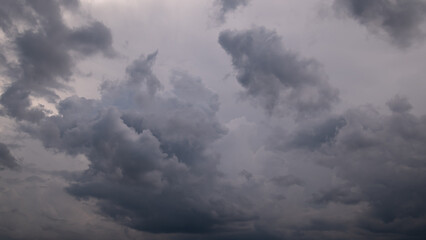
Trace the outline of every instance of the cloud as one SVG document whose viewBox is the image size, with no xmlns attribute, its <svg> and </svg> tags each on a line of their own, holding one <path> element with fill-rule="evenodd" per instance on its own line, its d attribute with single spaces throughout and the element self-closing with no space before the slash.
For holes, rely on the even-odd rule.
<svg viewBox="0 0 426 240">
<path fill-rule="evenodd" d="M 335 142 L 330 145 L 324 145 L 314 154 L 319 162 L 336 170 L 339 178 L 343 179 L 345 183 L 323 191 L 313 195 L 313 202 L 320 204 L 340 203 L 346 205 L 358 204 L 364 202 L 368 204 L 368 209 L 360 214 L 356 226 L 372 234 L 379 232 L 404 236 L 414 238 L 424 236 L 424 232 L 420 226 L 424 222 L 426 193 L 423 189 L 426 173 L 425 162 L 426 126 L 425 116 L 418 117 L 410 113 L 408 100 L 397 96 L 389 102 L 388 106 L 393 112 L 389 115 L 381 114 L 373 108 L 369 107 L 348 110 L 343 116 L 347 124 L 341 128 L 335 138 Z M 411 223 L 411 227 L 404 225 Z"/>
<path fill-rule="evenodd" d="M 130 229 L 125 229 L 121 226 L 114 223 L 94 212 L 95 206 L 91 203 L 77 201 L 70 195 L 63 190 L 69 183 L 63 178 L 57 174 L 31 169 L 24 165 L 21 172 L 2 172 L 2 180 L 0 183 L 0 200 L 2 207 L 0 213 L 0 239 L 41 239 L 46 240 L 63 239 L 70 240 L 81 239 L 85 240 L 94 239 L 133 239 L 138 238 L 161 239 L 151 235 Z"/>
<path fill-rule="evenodd" d="M 420 239 L 425 236 L 422 226 L 425 222 L 426 209 L 424 203 L 426 199 L 426 191 L 423 192 L 426 173 L 426 153 L 424 147 L 426 143 L 426 116 L 417 116 L 411 113 L 411 105 L 406 98 L 396 95 L 387 104 L 391 112 L 387 114 L 380 113 L 375 107 L 369 106 L 349 109 L 339 116 L 330 116 L 324 120 L 318 119 L 301 122 L 293 131 L 274 130 L 265 143 L 266 148 L 276 152 L 278 158 L 282 158 L 283 164 L 290 165 L 294 164 L 296 171 L 291 173 L 305 182 L 303 186 L 307 194 L 304 198 L 308 207 L 305 211 L 318 211 L 321 220 L 335 222 L 347 221 L 338 232 L 345 231 L 350 234 L 339 239 L 352 239 L 358 236 L 357 231 L 361 231 L 368 235 L 370 239 L 380 239 L 379 234 L 386 234 L 391 239 Z M 317 174 L 305 166 L 305 161 L 310 161 L 331 170 L 327 175 L 333 176 L 333 181 L 327 185 L 324 181 L 315 189 L 315 183 L 309 181 L 310 177 L 303 174 L 313 175 Z M 301 228 L 305 235 L 299 239 L 312 239 L 311 234 L 315 226 L 305 222 L 288 228 L 289 232 Z M 351 212 L 351 217 L 331 217 L 327 220 L 327 214 L 334 214 L 343 210 Z M 277 181 L 282 177 L 273 177 L 273 182 L 280 186 L 286 186 L 289 181 Z M 313 239 L 330 239 L 329 234 Z M 315 214 L 305 220 L 315 220 Z M 298 172 L 302 165 L 306 167 L 303 171 Z M 320 230 L 321 234 L 325 234 L 326 229 Z"/>
<path fill-rule="evenodd" d="M 283 139 L 291 139 L 286 143 L 281 143 L 280 139 L 275 139 L 275 141 L 281 144 L 286 148 L 304 148 L 308 149 L 313 150 L 317 149 L 324 145 L 329 144 L 333 144 L 337 135 L 339 134 L 339 130 L 346 125 L 346 121 L 343 117 L 339 116 L 340 117 L 329 117 L 325 120 L 320 121 L 317 123 L 312 123 L 312 122 L 301 124 L 295 132 L 288 138 Z M 284 136 L 278 136 L 278 138 L 282 138 Z"/>
<path fill-rule="evenodd" d="M 9 149 L 5 144 L 0 142 L 0 168 L 3 167 L 11 169 L 17 169 L 19 168 L 19 164 L 17 163 L 17 159 L 12 155 Z"/>
<path fill-rule="evenodd" d="M 112 37 L 108 28 L 100 22 L 92 22 L 85 26 L 74 28 L 67 27 L 61 15 L 62 7 L 76 8 L 78 2 L 66 4 L 60 1 L 30 1 L 26 2 L 20 1 L 6 1 L 0 8 L 1 17 L 5 20 L 2 29 L 7 35 L 9 41 L 2 41 L 3 49 L 13 49 L 17 62 L 7 58 L 2 62 L 6 70 L 5 73 L 11 81 L 10 85 L 6 87 L 0 98 L 0 103 L 4 106 L 6 114 L 19 120 L 38 121 L 44 118 L 46 111 L 39 107 L 32 107 L 31 97 L 42 97 L 51 103 L 59 100 L 55 90 L 70 89 L 67 85 L 71 78 L 73 69 L 75 65 L 74 55 L 85 57 L 97 53 L 102 53 L 108 56 L 113 56 L 114 52 L 112 48 Z M 19 31 L 22 21 L 27 27 Z M 9 57 L 10 53 L 1 53 Z"/>
<path fill-rule="evenodd" d="M 5 30 L 13 33 L 8 37 L 14 48 L 17 62 L 12 62 L 7 58 L 3 61 L 10 84 L 5 89 L 0 99 L 6 115 L 17 120 L 20 130 L 41 141 L 44 147 L 55 152 L 62 152 L 72 156 L 84 155 L 90 163 L 89 169 L 74 179 L 67 192 L 79 199 L 95 199 L 100 213 L 122 225 L 145 232 L 158 233 L 190 233 L 227 232 L 238 233 L 240 229 L 233 226 L 237 223 L 244 225 L 256 218 L 255 212 L 235 202 L 243 198 L 230 185 L 221 183 L 221 174 L 217 169 L 219 155 L 210 151 L 210 145 L 225 134 L 226 130 L 215 117 L 219 107 L 218 96 L 203 85 L 200 79 L 183 72 L 173 72 L 171 79 L 172 90 L 165 92 L 160 81 L 151 71 L 158 52 L 138 58 L 127 67 L 124 79 L 119 82 L 104 82 L 101 87 L 101 99 L 97 100 L 73 96 L 60 100 L 55 91 L 69 88 L 68 83 L 71 79 L 77 59 L 99 53 L 108 57 L 113 54 L 111 32 L 102 23 L 94 21 L 85 26 L 73 28 L 66 26 L 61 13 L 64 7 L 76 8 L 77 4 L 65 5 L 58 1 L 50 1 L 46 4 L 36 1 L 25 3 L 10 3 L 20 15 L 4 15 L 5 19 L 10 19 L 10 24 L 4 26 Z M 31 97 L 41 97 L 56 105 L 58 113 L 48 116 L 42 107 L 32 107 Z M 17 25 L 24 20 L 28 21 L 28 29 L 18 31 Z M 36 26 L 30 16 L 41 23 Z M 1 9 L 8 13 L 6 5 Z M 26 16 L 25 11 L 32 13 Z"/>
<path fill-rule="evenodd" d="M 5 85 L 0 101 L 4 108 L 1 113 L 16 129 L 2 126 L 2 141 L 10 142 L 9 130 L 20 137 L 28 135 L 47 149 L 46 155 L 36 156 L 27 142 L 21 143 L 24 147 L 12 151 L 19 156 L 27 156 L 20 171 L 2 171 L 0 186 L 0 238 L 11 239 L 56 239 L 60 236 L 65 239 L 297 239 L 424 239 L 425 210 L 426 117 L 414 115 L 408 98 L 396 96 L 386 103 L 390 111 L 385 114 L 371 106 L 347 109 L 338 114 L 331 111 L 339 96 L 337 90 L 331 87 L 319 61 L 304 58 L 283 47 L 281 38 L 273 31 L 260 27 L 247 30 L 222 31 L 218 42 L 229 56 L 244 91 L 242 95 L 272 115 L 277 114 L 280 118 L 264 118 L 251 115 L 231 104 L 238 116 L 225 124 L 219 114 L 221 103 L 218 95 L 206 86 L 200 78 L 183 71 L 172 71 L 167 83 L 155 74 L 156 60 L 160 61 L 160 69 L 173 63 L 161 61 L 158 51 L 137 57 L 124 68 L 123 76 L 116 81 L 105 81 L 100 87 L 100 97 L 95 99 L 73 96 L 61 99 L 55 94 L 59 90 L 67 90 L 80 59 L 99 54 L 108 57 L 114 57 L 113 40 L 109 29 L 99 21 L 92 20 L 76 27 L 66 26 L 63 12 L 78 10 L 78 1 L 6 1 L 0 8 L 0 26 L 5 34 L 0 57 Z M 5 144 L 0 143 L 0 165 L 15 169 L 18 163 Z M 32 167 L 41 157 L 56 167 L 63 164 L 65 171 L 57 172 L 35 171 Z M 41 106 L 32 108 L 31 98 L 43 98 L 56 107 L 57 113 L 49 113 Z M 217 1 L 229 10 L 223 10 L 223 16 L 248 2 Z M 75 164 L 58 163 L 61 159 L 76 160 Z"/>
<path fill-rule="evenodd" d="M 22 130 L 41 140 L 46 148 L 67 153 L 71 155 L 84 154 L 90 162 L 90 168 L 66 190 L 79 199 L 93 198 L 98 200 L 98 206 L 103 214 L 126 226 L 139 230 L 155 233 L 205 233 L 225 227 L 232 223 L 251 221 L 255 214 L 232 202 L 235 193 L 230 186 L 220 184 L 220 174 L 217 170 L 218 159 L 216 155 L 209 152 L 210 145 L 227 132 L 214 115 L 218 109 L 218 97 L 204 86 L 200 80 L 185 73 L 174 73 L 172 80 L 173 89 L 167 98 L 158 92 L 159 81 L 152 72 L 151 68 L 157 53 L 153 53 L 146 57 L 142 56 L 130 64 L 126 71 L 127 77 L 119 83 L 108 82 L 102 85 L 102 100 L 91 100 L 74 96 L 60 101 L 58 105 L 58 115 L 43 118 L 37 123 L 22 123 Z"/>
<path fill-rule="evenodd" d="M 396 95 L 396 96 L 387 102 L 387 104 L 390 110 L 396 113 L 402 113 L 410 111 L 412 109 L 412 105 L 409 102 L 407 98 Z"/>
<path fill-rule="evenodd" d="M 216 17 L 218 22 L 223 23 L 226 21 L 226 17 L 229 13 L 234 11 L 238 8 L 246 6 L 251 1 L 249 0 L 215 0 L 214 4 L 218 6 L 219 10 Z"/>
<path fill-rule="evenodd" d="M 304 116 L 330 110 L 333 104 L 338 101 L 338 91 L 329 85 L 319 63 L 312 59 L 302 59 L 296 54 L 283 48 L 280 37 L 275 32 L 261 27 L 243 31 L 232 31 L 228 30 L 220 33 L 219 42 L 223 49 L 231 56 L 233 65 L 237 73 L 237 81 L 247 90 L 243 93 L 252 99 L 266 110 L 270 114 L 281 112 L 286 108 L 292 109 L 300 116 Z"/>
<path fill-rule="evenodd" d="M 425 20 L 426 6 L 426 2 L 422 0 L 414 0 L 410 1 L 398 0 L 380 0 L 376 1 L 360 0 L 335 0 L 334 6 L 337 11 L 341 11 L 358 21 L 361 24 L 366 26 L 371 32 L 376 33 L 384 32 L 390 39 L 392 43 L 400 47 L 405 48 L 410 46 L 417 41 L 424 38 L 424 33 L 421 27 Z"/>
</svg>

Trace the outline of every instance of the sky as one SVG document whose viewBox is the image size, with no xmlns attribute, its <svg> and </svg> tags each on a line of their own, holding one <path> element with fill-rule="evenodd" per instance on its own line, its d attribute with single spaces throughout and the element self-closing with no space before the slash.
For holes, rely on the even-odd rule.
<svg viewBox="0 0 426 240">
<path fill-rule="evenodd" d="M 122 0 L 0 0 L 0 239 L 11 240 L 97 239 L 208 240 L 358 240 L 414 240 L 426 238 L 426 82 L 426 0 L 420 0 Z"/>
</svg>

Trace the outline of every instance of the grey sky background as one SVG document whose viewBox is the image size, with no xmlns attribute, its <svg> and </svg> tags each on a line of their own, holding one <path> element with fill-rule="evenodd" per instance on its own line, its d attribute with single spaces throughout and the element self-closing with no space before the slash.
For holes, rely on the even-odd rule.
<svg viewBox="0 0 426 240">
<path fill-rule="evenodd" d="M 424 239 L 426 222 L 426 100 L 425 62 L 426 2 L 422 0 L 323 0 L 289 1 L 267 0 L 142 0 L 19 1 L 1 0 L 0 9 L 0 123 L 0 239 L 11 239 L 340 239 Z"/>
</svg>

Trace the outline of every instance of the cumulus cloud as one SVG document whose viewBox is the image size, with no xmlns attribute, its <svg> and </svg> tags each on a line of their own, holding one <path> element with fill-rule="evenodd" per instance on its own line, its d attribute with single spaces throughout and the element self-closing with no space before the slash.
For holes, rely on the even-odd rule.
<svg viewBox="0 0 426 240">
<path fill-rule="evenodd" d="M 0 7 L 0 15 L 3 20 L 2 29 L 7 35 L 9 40 L 2 43 L 4 49 L 13 49 L 17 60 L 8 59 L 9 52 L 1 53 L 5 57 L 2 64 L 5 69 L 4 74 L 10 78 L 11 82 L 0 97 L 0 102 L 4 107 L 7 114 L 19 120 L 38 121 L 44 117 L 45 111 L 38 107 L 32 107 L 31 97 L 41 97 L 52 103 L 59 99 L 54 90 L 67 89 L 67 84 L 70 80 L 75 63 L 73 55 L 87 56 L 97 53 L 102 53 L 109 56 L 114 54 L 112 47 L 112 37 L 108 28 L 100 22 L 91 22 L 86 26 L 71 28 L 66 25 L 61 14 L 62 8 L 72 8 L 77 6 L 78 2 L 74 3 L 65 1 L 11 1 L 7 0 Z"/>
<path fill-rule="evenodd" d="M 217 95 L 205 87 L 200 79 L 183 72 L 174 72 L 171 78 L 172 90 L 165 92 L 159 79 L 153 74 L 152 68 L 158 52 L 138 58 L 127 67 L 124 79 L 119 82 L 104 82 L 101 87 L 101 99 L 97 100 L 73 96 L 60 100 L 55 91 L 67 88 L 73 73 L 77 57 L 86 57 L 100 52 L 108 57 L 114 54 L 112 47 L 112 37 L 108 28 L 101 23 L 94 21 L 85 26 L 74 28 L 68 27 L 62 18 L 63 8 L 78 7 L 77 3 L 69 4 L 59 1 L 38 2 L 10 1 L 1 7 L 5 23 L 2 27 L 4 32 L 9 32 L 8 41 L 3 42 L 4 46 L 9 43 L 12 51 L 4 53 L 3 66 L 10 83 L 5 88 L 0 100 L 6 115 L 17 120 L 19 129 L 42 142 L 45 148 L 73 156 L 85 156 L 90 163 L 87 171 L 72 179 L 73 183 L 67 188 L 67 192 L 79 199 L 95 199 L 100 213 L 120 224 L 137 230 L 154 233 L 183 233 L 188 234 L 212 232 L 237 234 L 242 226 L 246 229 L 250 229 L 248 222 L 256 218 L 256 213 L 241 204 L 236 204 L 238 199 L 244 199 L 230 185 L 221 183 L 221 174 L 217 169 L 219 155 L 210 151 L 210 145 L 227 132 L 215 116 L 219 106 Z M 55 104 L 58 113 L 48 116 L 44 107 L 32 107 L 31 97 L 41 97 Z M 3 163 L 10 168 L 15 160 L 4 145 L 0 145 Z M 23 30 L 18 26 L 22 21 L 27 25 Z M 18 61 L 12 62 L 9 55 L 14 55 Z"/>
<path fill-rule="evenodd" d="M 329 85 L 327 78 L 318 62 L 312 59 L 301 59 L 297 54 L 283 48 L 281 39 L 275 32 L 261 27 L 243 31 L 233 31 L 229 30 L 221 32 L 219 38 L 219 42 L 222 47 L 232 59 L 232 63 L 237 73 L 237 80 L 245 89 L 245 95 L 252 99 L 266 110 L 270 115 L 284 110 L 285 107 L 293 110 L 300 116 L 304 116 L 325 111 L 330 110 L 333 104 L 338 101 L 338 91 Z"/>
<path fill-rule="evenodd" d="M 163 97 L 157 90 L 160 83 L 150 70 L 157 53 L 146 56 L 142 56 L 128 66 L 126 79 L 119 83 L 108 82 L 102 86 L 102 100 L 91 100 L 74 96 L 63 100 L 58 105 L 58 115 L 44 118 L 36 124 L 22 124 L 22 129 L 42 141 L 45 147 L 73 155 L 84 154 L 90 162 L 90 168 L 67 189 L 69 193 L 81 199 L 93 198 L 98 200 L 98 205 L 102 213 L 122 224 L 138 230 L 156 233 L 205 233 L 217 228 L 228 228 L 230 223 L 249 221 L 255 217 L 252 212 L 234 204 L 232 198 L 223 199 L 225 195 L 234 193 L 221 192 L 227 186 L 219 184 L 218 159 L 216 155 L 208 152 L 209 145 L 226 133 L 225 128 L 216 120 L 215 114 L 218 109 L 218 99 L 216 95 L 204 87 L 199 79 L 184 73 L 174 73 L 171 83 L 174 87 L 170 97 Z"/>
<path fill-rule="evenodd" d="M 420 39 L 424 38 L 424 32 L 421 25 L 425 22 L 426 2 L 422 0 L 414 0 L 410 1 L 398 0 L 380 0 L 376 1 L 362 0 L 335 0 L 334 6 L 337 11 L 341 11 L 358 21 L 361 24 L 366 26 L 371 32 L 378 33 L 385 32 L 392 43 L 400 47 L 408 47 Z"/>
<path fill-rule="evenodd" d="M 420 238 L 424 236 L 424 232 L 421 227 L 424 223 L 426 194 L 423 190 L 426 172 L 425 146 L 426 142 L 426 125 L 425 116 L 417 116 L 410 113 L 411 106 L 406 98 L 396 96 L 387 103 L 392 112 L 390 115 L 381 114 L 373 107 L 364 107 L 349 109 L 341 116 L 335 120 L 335 124 L 313 124 L 309 131 L 313 134 L 306 134 L 306 130 L 283 136 L 293 138 L 297 145 L 272 145 L 277 151 L 287 152 L 296 150 L 299 158 L 310 158 L 319 164 L 333 169 L 341 182 L 314 192 L 309 201 L 314 207 L 326 208 L 337 204 L 349 208 L 356 206 L 360 208 L 368 206 L 355 217 L 356 221 L 347 225 L 361 230 L 370 235 L 372 239 L 376 239 L 378 233 L 388 234 L 391 239 L 406 238 Z M 335 129 L 326 134 L 327 138 L 318 137 L 315 132 L 321 133 L 325 129 Z M 300 146 L 306 146 L 308 151 L 300 151 Z M 327 144 L 320 144 L 325 139 L 329 139 Z"/>
</svg>

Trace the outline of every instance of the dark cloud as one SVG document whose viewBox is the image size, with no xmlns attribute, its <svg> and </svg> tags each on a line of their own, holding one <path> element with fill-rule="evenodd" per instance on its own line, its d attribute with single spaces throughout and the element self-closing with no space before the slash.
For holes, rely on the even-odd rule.
<svg viewBox="0 0 426 240">
<path fill-rule="evenodd" d="M 171 83 L 174 87 L 169 98 L 156 94 L 160 83 L 150 69 L 157 53 L 136 59 L 127 69 L 127 79 L 119 83 L 110 82 L 103 84 L 101 100 L 91 100 L 74 96 L 63 100 L 58 105 L 58 115 L 44 118 L 37 124 L 23 124 L 22 129 L 42 141 L 45 147 L 73 155 L 84 154 L 90 162 L 90 168 L 67 189 L 69 193 L 81 199 L 92 198 L 97 199 L 99 208 L 103 214 L 122 224 L 138 230 L 156 233 L 207 233 L 225 227 L 232 223 L 251 221 L 255 216 L 252 212 L 234 204 L 232 199 L 237 197 L 230 186 L 219 184 L 220 173 L 216 169 L 218 157 L 208 151 L 210 145 L 227 132 L 215 117 L 218 106 L 218 97 L 203 86 L 200 80 L 185 73 L 174 73 Z"/>
<path fill-rule="evenodd" d="M 226 19 L 226 16 L 231 12 L 235 11 L 237 8 L 245 6 L 251 1 L 249 0 L 215 0 L 214 4 L 218 6 L 219 10 L 217 14 L 217 19 L 220 23 L 224 23 Z"/>
<path fill-rule="evenodd" d="M 401 236 L 401 238 L 414 239 L 424 237 L 424 232 L 420 226 L 424 221 L 426 214 L 425 202 L 426 198 L 425 186 L 426 166 L 426 154 L 424 146 L 426 145 L 426 116 L 418 117 L 409 112 L 409 104 L 407 100 L 397 96 L 390 101 L 388 105 L 394 112 L 390 115 L 383 115 L 370 107 L 349 110 L 344 116 L 347 123 L 337 134 L 335 143 L 322 149 L 325 156 L 317 155 L 324 163 L 338 171 L 338 176 L 345 180 L 347 184 L 314 195 L 314 203 L 328 203 L 332 202 L 346 204 L 356 204 L 360 202 L 366 202 L 369 206 L 368 210 L 361 214 L 358 226 L 367 231 L 387 233 Z M 412 227 L 404 226 L 410 222 Z"/>
<path fill-rule="evenodd" d="M 113 56 L 112 37 L 108 28 L 99 22 L 93 22 L 86 26 L 73 29 L 69 28 L 64 22 L 61 15 L 62 7 L 70 7 L 74 8 L 78 6 L 78 1 L 66 1 L 67 5 L 60 1 L 6 1 L 0 8 L 0 12 L 4 22 L 2 29 L 7 34 L 8 40 L 1 43 L 3 48 L 12 48 L 16 54 L 17 62 L 6 59 L 2 62 L 6 70 L 5 74 L 10 78 L 11 82 L 0 97 L 0 102 L 4 107 L 7 114 L 19 120 L 38 121 L 44 117 L 45 113 L 41 108 L 31 108 L 31 97 L 41 97 L 50 102 L 54 102 L 58 100 L 55 90 L 68 88 L 66 83 L 70 80 L 75 63 L 72 52 L 82 56 L 87 56 L 97 53 L 102 53 L 109 56 Z M 28 28 L 22 31 L 17 31 L 22 21 Z"/>
<path fill-rule="evenodd" d="M 6 0 L 2 1 L 2 5 L 0 8 L 0 26 L 3 31 L 8 34 L 12 34 L 18 31 L 15 21 L 18 20 L 27 23 L 35 19 L 31 10 L 27 8 L 24 1 L 15 0 Z"/>
<path fill-rule="evenodd" d="M 426 210 L 425 206 L 426 196 L 425 187 L 426 165 L 426 117 L 413 115 L 410 111 L 411 105 L 405 97 L 395 96 L 387 104 L 391 111 L 389 115 L 383 114 L 371 106 L 350 109 L 339 116 L 329 117 L 324 120 L 314 120 L 302 122 L 293 132 L 288 133 L 281 130 L 275 130 L 267 142 L 269 148 L 279 152 L 278 155 L 285 159 L 290 155 L 292 159 L 285 162 L 299 161 L 310 159 L 322 166 L 330 168 L 336 175 L 337 180 L 330 185 L 321 187 L 314 191 L 307 198 L 307 202 L 312 208 L 322 212 L 320 219 L 326 221 L 337 222 L 332 217 L 327 221 L 328 209 L 336 208 L 341 209 L 356 209 L 357 213 L 343 225 L 337 225 L 336 229 L 331 225 L 311 222 L 288 228 L 293 232 L 301 231 L 302 235 L 294 239 L 332 239 L 332 235 L 324 235 L 327 231 L 346 232 L 350 235 L 341 236 L 336 239 L 356 239 L 361 236 L 356 231 L 361 231 L 370 239 L 380 239 L 381 235 L 385 234 L 391 239 L 424 239 L 425 233 L 422 227 L 425 222 Z M 289 182 L 287 178 L 275 177 L 271 180 L 278 185 L 284 185 Z M 309 182 L 302 185 L 306 190 L 313 186 Z M 312 231 L 317 232 L 316 238 L 311 236 Z M 334 210 L 329 213 L 335 213 L 340 210 Z M 302 180 L 310 178 L 304 178 L 300 176 Z"/>
<path fill-rule="evenodd" d="M 407 112 L 412 109 L 412 105 L 409 103 L 407 98 L 397 95 L 389 101 L 388 100 L 387 104 L 390 110 L 396 113 L 402 113 Z"/>
<path fill-rule="evenodd" d="M 3 167 L 11 169 L 17 169 L 19 168 L 19 164 L 17 163 L 17 159 L 12 155 L 9 149 L 5 144 L 0 142 L 0 168 L 4 168 Z"/>
<path fill-rule="evenodd" d="M 370 31 L 375 33 L 383 31 L 388 35 L 391 40 L 391 42 L 401 47 L 408 47 L 418 40 L 424 38 L 424 33 L 422 30 L 421 25 L 424 23 L 426 11 L 426 2 L 422 0 L 414 0 L 410 1 L 398 0 L 378 0 L 374 1 L 364 0 L 335 0 L 334 6 L 338 11 L 342 11 L 357 20 L 361 24 L 366 26 Z"/>
<path fill-rule="evenodd" d="M 246 90 L 245 94 L 263 107 L 270 114 L 282 111 L 285 106 L 296 111 L 299 116 L 303 116 L 329 110 L 338 99 L 338 91 L 330 86 L 324 73 L 322 72 L 320 64 L 316 61 L 311 59 L 302 59 L 294 53 L 283 48 L 280 37 L 275 32 L 262 28 L 255 28 L 245 31 L 223 31 L 219 37 L 219 43 L 232 58 L 232 63 L 238 74 L 236 79 Z"/>
<path fill-rule="evenodd" d="M 112 36 L 110 30 L 103 23 L 99 22 L 94 22 L 89 25 L 84 27 L 78 28 L 72 30 L 67 37 L 68 42 L 67 45 L 71 50 L 76 51 L 80 53 L 85 55 L 89 55 L 101 52 L 107 56 L 114 56 L 114 52 L 112 48 Z"/>
<path fill-rule="evenodd" d="M 312 219 L 308 225 L 301 228 L 303 229 L 300 230 L 307 231 L 316 231 L 320 232 L 333 231 L 347 231 L 348 227 L 346 223 L 340 222 L 335 221 L 335 222 L 322 219 Z"/>
</svg>

